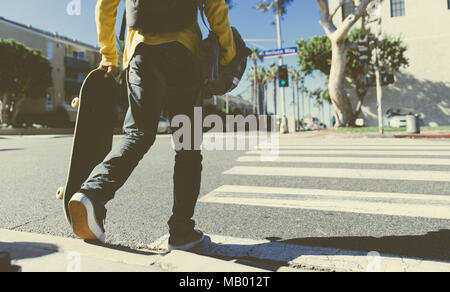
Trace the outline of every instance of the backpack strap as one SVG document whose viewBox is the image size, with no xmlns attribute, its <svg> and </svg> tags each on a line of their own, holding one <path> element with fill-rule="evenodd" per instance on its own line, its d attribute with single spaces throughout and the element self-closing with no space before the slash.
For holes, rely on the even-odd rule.
<svg viewBox="0 0 450 292">
<path fill-rule="evenodd" d="M 119 37 L 119 40 L 124 41 L 125 39 L 125 33 L 127 24 L 126 21 L 126 11 L 125 9 L 122 21 L 121 29 Z"/>
<path fill-rule="evenodd" d="M 208 30 L 210 32 L 212 31 L 210 27 L 207 23 L 205 19 L 206 12 L 205 14 L 206 8 L 206 0 L 198 0 L 198 4 L 201 16 L 202 21 L 204 25 Z"/>
</svg>

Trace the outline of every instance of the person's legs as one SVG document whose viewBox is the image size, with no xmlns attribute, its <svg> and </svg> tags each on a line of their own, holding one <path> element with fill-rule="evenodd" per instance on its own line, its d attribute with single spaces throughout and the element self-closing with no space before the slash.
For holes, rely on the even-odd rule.
<svg viewBox="0 0 450 292">
<path fill-rule="evenodd" d="M 104 232 L 103 221 L 106 214 L 105 204 L 113 198 L 116 192 L 126 181 L 155 140 L 162 106 L 162 101 L 166 93 L 164 76 L 161 72 L 160 56 L 155 55 L 159 51 L 150 46 L 140 45 L 137 49 L 127 71 L 127 82 L 129 102 L 129 107 L 123 126 L 125 134 L 121 141 L 115 144 L 112 150 L 106 157 L 102 163 L 95 167 L 90 176 L 81 187 L 79 194 L 69 206 L 73 223 L 74 230 L 81 238 L 94 239 L 87 231 L 95 229 L 97 224 Z M 85 218 L 89 212 L 94 212 L 97 220 L 92 220 L 88 226 L 89 221 Z"/>
<path fill-rule="evenodd" d="M 173 213 L 168 223 L 170 231 L 169 247 L 186 246 L 184 243 L 189 243 L 200 237 L 199 234 L 194 232 L 195 223 L 192 219 L 200 190 L 202 166 L 202 157 L 200 148 L 202 133 L 195 133 L 194 120 L 194 111 L 196 106 L 200 106 L 201 100 L 201 89 L 199 60 L 193 54 L 180 44 L 171 44 L 171 48 L 166 51 L 171 54 L 167 57 L 173 64 L 167 73 L 172 77 L 168 84 L 168 109 L 170 117 L 172 121 L 172 129 L 176 151 L 173 181 L 174 179 L 174 196 Z M 188 126 L 183 124 L 174 127 L 174 118 L 181 115 L 187 116 L 190 122 Z M 179 137 L 177 131 L 181 131 L 186 134 L 191 135 L 188 137 L 181 136 L 182 141 L 177 141 Z M 202 123 L 202 116 L 195 118 L 200 119 L 197 123 Z M 184 143 L 189 140 L 191 143 Z"/>
<path fill-rule="evenodd" d="M 142 45 L 138 47 L 135 55 L 131 61 L 127 73 L 127 82 L 129 102 L 129 108 L 125 119 L 123 128 L 125 135 L 120 142 L 117 143 L 101 164 L 96 167 L 81 189 L 99 203 L 105 204 L 114 197 L 115 192 L 124 184 L 140 161 L 150 148 L 155 140 L 164 96 L 166 93 L 164 76 L 161 74 L 158 62 L 154 62 L 160 58 L 154 54 L 157 53 L 152 46 Z"/>
</svg>

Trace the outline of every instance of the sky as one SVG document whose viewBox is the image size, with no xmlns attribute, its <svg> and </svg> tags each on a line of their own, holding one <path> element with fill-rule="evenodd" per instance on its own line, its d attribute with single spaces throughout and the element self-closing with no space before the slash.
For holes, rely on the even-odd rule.
<svg viewBox="0 0 450 292">
<path fill-rule="evenodd" d="M 97 38 L 94 14 L 96 0 L 0 0 L 0 16 L 18 22 L 51 32 L 58 32 L 58 34 L 90 44 L 97 45 Z M 260 12 L 255 7 L 259 0 L 234 0 L 234 7 L 230 11 L 230 20 L 232 25 L 238 28 L 244 39 L 268 39 L 274 41 L 266 42 L 248 42 L 248 46 L 252 48 L 257 47 L 261 49 L 277 49 L 276 40 L 277 36 L 274 13 L 268 12 Z M 281 23 L 282 31 L 283 47 L 293 47 L 300 38 L 308 39 L 316 35 L 324 35 L 323 29 L 319 26 L 319 9 L 316 0 L 295 0 L 288 10 Z M 306 84 L 309 89 L 313 90 L 324 86 L 324 78 L 318 76 L 314 78 L 308 78 Z M 250 93 L 249 87 L 251 83 L 247 80 L 243 80 L 233 94 L 241 94 L 247 99 Z M 74 15 L 69 15 L 67 8 L 72 1 L 80 1 L 80 11 Z M 290 66 L 298 66 L 296 56 L 285 57 L 285 63 Z M 292 93 L 289 88 L 286 92 L 288 112 L 292 112 L 292 108 L 289 108 L 292 97 Z M 120 28 L 120 22 L 124 4 L 120 6 L 117 24 L 117 32 Z M 269 59 L 262 64 L 267 66 L 274 62 L 278 62 L 278 59 Z M 319 114 L 313 110 L 313 115 L 317 116 Z M 273 103 L 269 102 L 269 110 Z M 272 92 L 270 86 L 268 92 Z"/>
</svg>

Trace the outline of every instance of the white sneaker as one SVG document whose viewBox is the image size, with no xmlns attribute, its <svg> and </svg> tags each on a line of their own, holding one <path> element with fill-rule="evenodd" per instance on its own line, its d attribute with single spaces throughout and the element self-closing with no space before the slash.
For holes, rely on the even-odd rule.
<svg viewBox="0 0 450 292">
<path fill-rule="evenodd" d="M 87 196 L 81 193 L 77 193 L 70 200 L 68 205 L 72 223 L 72 227 L 75 234 L 82 239 L 87 240 L 92 240 L 99 241 L 103 243 L 105 242 L 105 231 L 103 225 L 103 218 L 99 217 L 95 212 L 94 204 L 92 202 Z"/>
</svg>

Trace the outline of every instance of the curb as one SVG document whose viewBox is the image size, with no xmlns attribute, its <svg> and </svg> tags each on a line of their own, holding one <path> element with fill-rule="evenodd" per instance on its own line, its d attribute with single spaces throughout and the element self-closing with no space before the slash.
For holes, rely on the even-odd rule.
<svg viewBox="0 0 450 292">
<path fill-rule="evenodd" d="M 404 135 L 394 135 L 395 138 L 404 138 L 421 139 L 450 139 L 450 134 L 437 134 L 433 135 L 421 134 L 408 134 Z"/>
<path fill-rule="evenodd" d="M 208 235 L 209 239 L 205 240 L 203 244 L 197 248 L 200 254 L 210 257 L 217 257 L 251 263 L 255 266 L 271 266 L 273 270 L 280 272 L 285 271 L 308 272 L 314 271 L 325 272 L 445 272 L 450 272 L 450 262 L 416 258 L 412 257 L 381 253 L 375 251 L 367 252 L 326 247 L 301 245 L 267 240 L 256 240 L 241 238 L 227 237 L 219 235 Z M 157 240 L 150 248 L 155 250 L 164 248 L 168 236 L 166 235 Z"/>
<path fill-rule="evenodd" d="M 74 133 L 74 129 L 65 129 L 53 128 L 49 128 L 33 129 L 35 128 L 17 129 L 13 128 L 11 129 L 0 129 L 0 135 L 6 135 L 4 136 L 11 135 L 23 136 L 26 135 L 71 135 Z"/>
<path fill-rule="evenodd" d="M 170 253 L 166 253 L 143 249 L 136 250 L 121 246 L 107 245 L 93 245 L 78 239 L 67 238 L 0 229 L 0 251 L 5 252 L 11 255 L 11 264 L 20 267 L 23 272 L 65 272 L 69 271 L 94 272 L 261 272 L 268 271 L 246 265 L 181 251 L 174 251 Z"/>
<path fill-rule="evenodd" d="M 13 128 L 9 129 L 0 129 L 0 136 L 8 136 L 13 135 L 20 136 L 31 135 L 29 136 L 38 135 L 73 135 L 74 133 L 74 128 L 42 128 L 38 129 L 32 128 L 26 128 L 22 129 L 18 128 Z M 117 129 L 114 129 L 114 135 L 118 135 L 123 134 L 123 130 L 119 128 L 115 128 Z"/>
</svg>

